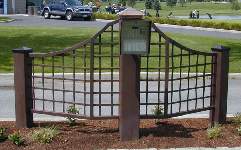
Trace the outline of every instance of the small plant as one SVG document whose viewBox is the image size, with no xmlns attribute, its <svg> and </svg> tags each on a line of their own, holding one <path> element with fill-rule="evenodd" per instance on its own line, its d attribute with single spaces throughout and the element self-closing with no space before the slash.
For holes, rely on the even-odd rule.
<svg viewBox="0 0 241 150">
<path fill-rule="evenodd" d="M 215 124 L 214 127 L 208 128 L 207 131 L 207 135 L 209 139 L 215 139 L 221 136 L 221 126 L 219 124 Z"/>
<path fill-rule="evenodd" d="M 57 136 L 59 132 L 58 131 L 56 128 L 57 127 L 48 127 L 46 128 L 41 128 L 37 130 L 33 131 L 32 135 L 32 139 L 35 141 L 37 141 L 41 143 L 48 144 L 46 143 L 50 143 L 54 140 L 52 139 Z"/>
<path fill-rule="evenodd" d="M 70 105 L 67 110 L 68 113 L 71 114 L 79 114 L 79 110 L 73 105 Z M 76 123 L 76 118 L 71 117 L 67 117 L 68 123 L 71 125 L 69 126 L 74 126 Z"/>
<path fill-rule="evenodd" d="M 237 115 L 236 113 L 233 119 L 232 122 L 236 124 L 241 124 L 241 113 L 237 113 Z"/>
<path fill-rule="evenodd" d="M 7 136 L 5 134 L 6 129 L 1 127 L 0 130 L 0 142 L 2 142 L 6 140 L 7 138 Z"/>
<path fill-rule="evenodd" d="M 164 111 L 163 107 L 161 105 L 157 106 L 159 105 L 155 106 L 153 110 L 153 114 L 158 118 L 162 117 L 164 115 L 163 111 Z M 159 122 L 159 119 L 158 119 L 154 121 L 157 122 L 155 123 Z"/>
<path fill-rule="evenodd" d="M 239 135 L 241 136 L 241 124 L 239 128 L 237 128 L 237 130 Z"/>
<path fill-rule="evenodd" d="M 24 140 L 21 136 L 19 132 L 14 132 L 14 133 L 9 135 L 8 138 L 9 140 L 15 144 L 15 145 L 20 146 L 24 144 Z"/>
</svg>

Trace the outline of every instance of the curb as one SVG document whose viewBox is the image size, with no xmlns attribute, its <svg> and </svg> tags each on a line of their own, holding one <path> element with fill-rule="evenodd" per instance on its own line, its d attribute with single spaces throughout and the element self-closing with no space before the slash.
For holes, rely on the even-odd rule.
<svg viewBox="0 0 241 150">
<path fill-rule="evenodd" d="M 189 26 L 182 26 L 176 25 L 164 24 L 154 23 L 160 27 L 168 27 L 180 29 L 180 28 L 183 29 L 190 29 L 202 31 L 210 31 L 219 32 L 228 33 L 241 34 L 241 31 L 233 30 L 220 29 L 212 28 L 197 27 Z"/>
</svg>

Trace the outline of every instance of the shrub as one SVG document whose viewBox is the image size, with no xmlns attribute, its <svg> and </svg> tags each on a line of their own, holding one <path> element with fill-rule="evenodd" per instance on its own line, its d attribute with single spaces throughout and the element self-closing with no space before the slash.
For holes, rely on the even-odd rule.
<svg viewBox="0 0 241 150">
<path fill-rule="evenodd" d="M 166 1 L 167 6 L 174 7 L 172 6 L 176 6 L 177 0 L 166 0 Z"/>
<path fill-rule="evenodd" d="M 241 124 L 239 128 L 237 128 L 237 130 L 239 135 L 241 136 Z"/>
<path fill-rule="evenodd" d="M 101 19 L 110 20 L 114 20 L 118 19 L 118 16 L 113 14 L 99 13 L 94 13 L 92 17 L 92 19 Z"/>
<path fill-rule="evenodd" d="M 233 119 L 232 120 L 233 123 L 237 124 L 241 124 L 241 113 L 236 113 L 238 114 L 235 114 Z"/>
<path fill-rule="evenodd" d="M 162 106 L 161 105 L 157 106 L 159 105 L 155 106 L 153 110 L 153 114 L 157 117 L 159 117 L 163 116 L 164 112 L 163 114 L 163 110 L 164 110 Z"/>
<path fill-rule="evenodd" d="M 67 110 L 68 113 L 71 114 L 79 114 L 79 110 L 73 105 L 70 105 Z M 68 122 L 70 125 L 71 126 L 75 125 L 76 123 L 76 118 L 71 117 L 67 117 Z"/>
<path fill-rule="evenodd" d="M 9 140 L 15 144 L 15 145 L 20 146 L 24 144 L 24 140 L 21 136 L 19 132 L 14 132 L 14 133 L 9 135 L 8 138 Z"/>
<path fill-rule="evenodd" d="M 153 112 L 154 116 L 158 118 L 157 120 L 155 120 L 156 125 L 159 121 L 160 120 L 158 119 L 164 115 L 164 114 L 163 110 L 164 112 L 164 108 L 160 105 L 158 105 L 160 106 L 156 105 L 153 110 Z"/>
<path fill-rule="evenodd" d="M 234 10 L 240 10 L 241 9 L 239 3 L 239 1 L 237 0 L 232 0 L 230 1 L 232 5 L 231 8 Z"/>
<path fill-rule="evenodd" d="M 58 131 L 56 128 L 57 127 L 48 127 L 46 128 L 41 128 L 37 130 L 33 131 L 32 135 L 32 139 L 35 141 L 37 141 L 41 143 L 48 144 L 46 143 L 51 143 L 53 139 L 53 138 L 57 136 L 59 132 Z"/>
<path fill-rule="evenodd" d="M 209 139 L 215 139 L 221 136 L 221 126 L 219 124 L 215 124 L 214 127 L 208 128 L 207 131 L 207 135 Z"/>
<path fill-rule="evenodd" d="M 1 127 L 0 130 L 0 142 L 2 142 L 6 140 L 7 138 L 7 136 L 5 134 L 6 129 Z"/>
</svg>

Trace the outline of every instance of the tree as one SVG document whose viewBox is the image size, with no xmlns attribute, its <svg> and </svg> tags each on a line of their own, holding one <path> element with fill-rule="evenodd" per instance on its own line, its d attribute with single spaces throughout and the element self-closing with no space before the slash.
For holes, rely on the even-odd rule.
<svg viewBox="0 0 241 150">
<path fill-rule="evenodd" d="M 172 6 L 176 6 L 177 0 L 166 0 L 166 1 L 167 6 L 174 7 Z"/>
<path fill-rule="evenodd" d="M 127 2 L 128 6 L 131 6 L 133 8 L 136 3 L 136 0 L 128 0 Z"/>
<path fill-rule="evenodd" d="M 232 5 L 232 9 L 235 10 L 240 10 L 241 9 L 239 3 L 239 1 L 237 0 L 232 0 L 230 1 Z"/>
<path fill-rule="evenodd" d="M 159 0 L 155 0 L 153 6 L 154 10 L 156 10 L 157 11 L 161 9 L 161 6 Z"/>
<path fill-rule="evenodd" d="M 145 0 L 145 8 L 148 9 L 152 9 L 152 0 Z"/>
<path fill-rule="evenodd" d="M 179 2 L 181 5 L 181 7 L 185 7 L 184 6 L 186 2 L 186 0 L 179 0 Z"/>
</svg>

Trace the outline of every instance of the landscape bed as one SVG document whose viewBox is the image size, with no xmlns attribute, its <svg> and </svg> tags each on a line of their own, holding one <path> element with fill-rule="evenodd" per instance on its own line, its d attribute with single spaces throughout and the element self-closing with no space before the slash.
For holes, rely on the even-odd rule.
<svg viewBox="0 0 241 150">
<path fill-rule="evenodd" d="M 9 150 L 18 148 L 27 150 L 32 149 L 83 149 L 94 149 L 117 148 L 164 148 L 187 147 L 237 147 L 241 146 L 241 136 L 238 135 L 237 130 L 239 126 L 234 124 L 229 121 L 221 127 L 221 137 L 214 139 L 208 139 L 207 135 L 208 119 L 168 119 L 166 120 L 161 120 L 160 124 L 156 125 L 154 120 L 141 120 L 140 131 L 141 138 L 139 140 L 120 142 L 118 128 L 118 120 L 100 120 L 90 121 L 86 120 L 77 122 L 75 126 L 70 127 L 68 123 L 62 122 L 35 122 L 36 127 L 29 129 L 19 129 L 20 133 L 25 139 L 25 145 L 18 147 L 16 146 L 8 140 L 4 142 L 0 143 L 0 149 L 7 149 Z M 46 144 L 42 144 L 30 140 L 29 137 L 30 133 L 40 127 L 52 126 L 54 125 L 59 130 L 59 134 L 54 138 L 52 143 Z M 19 130 L 15 128 L 14 122 L 0 122 L 0 127 L 4 127 L 9 128 L 5 131 L 9 134 Z"/>
<path fill-rule="evenodd" d="M 15 20 L 7 17 L 6 17 L 0 17 L 0 23 L 3 23 L 12 21 Z"/>
</svg>

